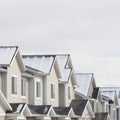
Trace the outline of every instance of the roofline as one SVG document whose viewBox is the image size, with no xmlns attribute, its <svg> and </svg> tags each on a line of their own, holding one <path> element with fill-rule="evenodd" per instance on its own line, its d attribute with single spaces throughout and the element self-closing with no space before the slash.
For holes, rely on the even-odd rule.
<svg viewBox="0 0 120 120">
<path fill-rule="evenodd" d="M 116 87 L 109 86 L 111 87 L 107 86 L 109 87 L 99 87 L 102 88 L 116 88 L 114 89 L 119 88 L 120 88 L 120 87 L 116 86 Z"/>
<path fill-rule="evenodd" d="M 55 64 L 56 56 L 55 56 L 52 62 L 52 64 L 49 71 L 49 75 L 52 71 L 53 65 Z"/>
<path fill-rule="evenodd" d="M 30 117 L 32 114 L 27 104 L 25 104 L 23 109 L 22 109 L 21 113 L 22 115 L 24 111 L 27 107 L 27 109 L 28 110 Z"/>
<path fill-rule="evenodd" d="M 69 56 L 71 55 L 66 53 L 67 54 L 61 53 L 62 54 L 57 53 L 59 54 L 53 54 L 49 53 L 51 54 L 33 54 L 21 55 L 24 56 L 66 56 L 64 55 Z"/>
<path fill-rule="evenodd" d="M 0 90 L 0 95 L 4 103 L 3 104 L 5 103 L 5 107 L 8 108 L 6 109 L 12 111 L 12 108 L 7 100 L 1 91 Z"/>
<path fill-rule="evenodd" d="M 84 99 L 88 99 L 88 96 L 83 95 L 83 94 L 76 91 L 75 90 L 75 94 L 76 94 L 84 98 Z"/>
<path fill-rule="evenodd" d="M 18 51 L 18 46 L 17 46 L 13 56 L 9 64 L 10 66 L 12 62 Z"/>
</svg>

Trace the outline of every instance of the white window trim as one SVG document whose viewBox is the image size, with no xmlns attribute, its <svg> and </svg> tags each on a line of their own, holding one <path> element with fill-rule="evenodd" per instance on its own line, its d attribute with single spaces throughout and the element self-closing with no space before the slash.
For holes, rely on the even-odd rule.
<svg viewBox="0 0 120 120">
<path fill-rule="evenodd" d="M 18 84 L 17 87 L 17 94 L 13 94 L 12 91 L 12 77 L 16 77 L 17 79 L 17 84 L 18 82 L 18 76 L 16 75 L 11 75 L 11 96 L 16 97 L 18 97 Z"/>
<path fill-rule="evenodd" d="M 53 84 L 54 85 L 54 89 L 55 89 L 55 82 L 51 82 L 50 85 L 50 95 L 51 101 L 55 101 L 56 95 L 55 93 L 55 98 L 51 98 L 51 84 Z"/>
<path fill-rule="evenodd" d="M 36 79 L 35 82 L 35 99 L 39 99 L 38 100 L 42 99 L 42 89 L 43 89 L 41 80 L 40 79 Z M 37 91 L 36 85 L 38 81 L 41 85 L 41 97 L 37 97 L 36 95 L 37 93 L 36 89 Z"/>
<path fill-rule="evenodd" d="M 26 93 L 25 97 L 23 94 L 22 96 L 22 85 L 21 87 L 21 95 L 22 99 L 26 99 L 27 97 L 27 93 Z M 22 84 L 22 80 L 25 80 L 26 83 L 26 79 L 22 78 L 21 79 L 21 84 Z M 27 92 L 27 90 L 25 91 Z"/>
</svg>

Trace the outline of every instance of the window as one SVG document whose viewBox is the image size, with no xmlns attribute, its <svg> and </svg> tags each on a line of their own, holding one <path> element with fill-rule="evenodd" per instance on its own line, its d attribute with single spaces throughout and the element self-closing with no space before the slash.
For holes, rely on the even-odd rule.
<svg viewBox="0 0 120 120">
<path fill-rule="evenodd" d="M 23 79 L 21 81 L 21 94 L 22 96 L 26 96 L 26 81 L 27 80 Z"/>
<path fill-rule="evenodd" d="M 55 99 L 55 84 L 53 83 L 51 83 L 51 99 Z"/>
<path fill-rule="evenodd" d="M 41 82 L 38 82 L 37 80 L 36 85 L 36 97 L 39 98 L 41 97 Z"/>
<path fill-rule="evenodd" d="M 12 78 L 12 94 L 17 94 L 17 78 L 18 77 L 12 76 L 11 80 Z"/>
<path fill-rule="evenodd" d="M 68 85 L 68 99 L 71 99 L 70 88 Z"/>
</svg>

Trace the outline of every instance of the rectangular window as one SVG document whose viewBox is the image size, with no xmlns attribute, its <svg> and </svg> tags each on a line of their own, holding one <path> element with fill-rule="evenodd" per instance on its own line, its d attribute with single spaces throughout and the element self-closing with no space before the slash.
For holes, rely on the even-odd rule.
<svg viewBox="0 0 120 120">
<path fill-rule="evenodd" d="M 41 82 L 36 82 L 36 97 L 39 98 L 41 97 Z"/>
<path fill-rule="evenodd" d="M 21 94 L 22 96 L 26 96 L 26 81 L 27 80 L 23 79 L 21 81 Z"/>
<path fill-rule="evenodd" d="M 71 99 L 70 87 L 68 85 L 68 99 Z"/>
<path fill-rule="evenodd" d="M 54 99 L 55 99 L 55 84 L 53 83 L 51 83 L 51 98 Z"/>
<path fill-rule="evenodd" d="M 12 78 L 12 94 L 17 94 L 17 77 L 12 76 L 11 80 Z"/>
</svg>

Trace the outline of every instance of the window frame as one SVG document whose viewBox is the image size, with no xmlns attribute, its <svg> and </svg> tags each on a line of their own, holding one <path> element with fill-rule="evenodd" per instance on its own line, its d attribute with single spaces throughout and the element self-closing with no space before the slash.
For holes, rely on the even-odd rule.
<svg viewBox="0 0 120 120">
<path fill-rule="evenodd" d="M 17 87 L 18 87 L 17 83 L 18 79 L 18 76 L 16 75 L 12 75 L 11 78 L 11 94 L 13 95 L 17 95 L 18 93 Z M 15 78 L 17 79 L 12 79 Z M 15 85 L 16 83 L 16 87 Z"/>
<path fill-rule="evenodd" d="M 27 92 L 26 94 L 27 91 L 26 90 L 26 80 L 27 79 L 23 78 L 21 80 L 21 95 L 22 97 L 26 97 Z"/>
<path fill-rule="evenodd" d="M 42 82 L 38 80 L 36 80 L 36 82 L 35 82 L 35 87 L 36 89 L 35 89 L 35 96 L 37 99 L 41 99 L 42 96 Z M 38 91 L 40 91 L 38 92 Z M 38 94 L 39 93 L 39 94 Z"/>
<path fill-rule="evenodd" d="M 50 87 L 51 99 L 51 100 L 55 100 L 55 95 L 56 97 L 55 92 L 55 83 L 53 82 L 51 82 Z"/>
</svg>

